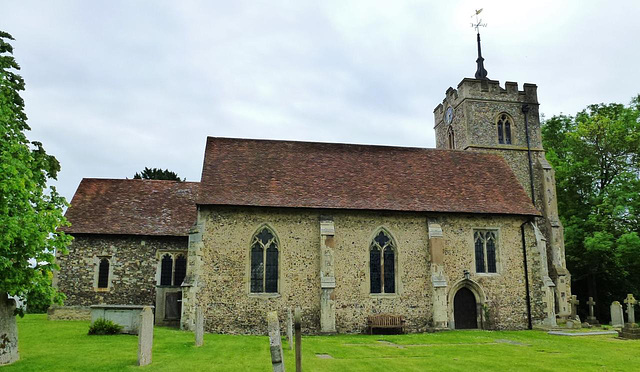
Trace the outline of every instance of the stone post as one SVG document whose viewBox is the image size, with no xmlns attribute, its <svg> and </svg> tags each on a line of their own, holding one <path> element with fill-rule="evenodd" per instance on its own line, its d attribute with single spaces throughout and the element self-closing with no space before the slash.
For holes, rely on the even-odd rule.
<svg viewBox="0 0 640 372">
<path fill-rule="evenodd" d="M 153 330 L 154 332 L 153 313 L 150 306 L 145 306 L 140 314 L 140 325 L 138 337 L 139 337 L 138 348 L 138 366 L 144 366 L 152 363 Z"/>
<path fill-rule="evenodd" d="M 299 307 L 295 309 L 295 346 L 296 368 L 296 372 L 302 372 L 302 365 L 301 342 L 301 310 Z"/>
<path fill-rule="evenodd" d="M 428 221 L 429 247 L 432 289 L 433 313 L 433 321 L 435 329 L 446 329 L 448 325 L 447 296 L 447 283 L 444 271 L 444 243 L 442 230 L 439 224 L 436 220 L 430 219 Z"/>
<path fill-rule="evenodd" d="M 628 319 L 627 324 L 631 327 L 636 327 L 637 325 L 636 326 L 634 307 L 637 302 L 637 301 L 632 294 L 628 294 L 628 295 L 624 301 L 625 304 L 627 304 L 627 311 L 626 309 Z"/>
<path fill-rule="evenodd" d="M 281 341 L 280 329 L 278 317 L 277 312 L 274 311 L 267 313 L 268 332 L 270 344 L 270 349 L 272 366 L 274 372 L 285 372 L 285 367 L 283 357 L 283 353 Z"/>
<path fill-rule="evenodd" d="M 587 303 L 589 306 L 589 315 L 587 318 L 587 322 L 592 325 L 596 325 L 599 324 L 594 314 L 594 307 L 596 303 L 594 302 L 592 297 L 589 297 L 589 301 Z"/>
<path fill-rule="evenodd" d="M 287 308 L 287 339 L 290 351 L 291 350 L 293 349 L 293 317 L 292 313 L 291 308 Z"/>
<path fill-rule="evenodd" d="M 180 327 L 183 330 L 195 330 L 196 310 L 198 303 L 197 296 L 200 286 L 199 276 L 202 271 L 202 258 L 204 246 L 202 233 L 205 228 L 205 222 L 200 222 L 193 225 L 189 232 L 187 267 L 186 276 L 182 284 L 182 301 Z M 198 221 L 200 221 L 199 213 L 198 211 Z"/>
<path fill-rule="evenodd" d="M 322 217 L 320 221 L 320 269 L 321 291 L 320 318 L 320 331 L 324 333 L 336 333 L 335 314 L 335 298 L 334 291 L 336 284 L 334 269 L 333 254 L 333 250 L 335 246 L 334 237 L 335 233 L 334 222 L 330 217 Z"/>
<path fill-rule="evenodd" d="M 14 299 L 10 299 L 6 293 L 0 293 L 0 366 L 10 364 L 19 360 L 18 345 L 18 333 L 16 320 L 14 313 L 16 306 Z"/>
<path fill-rule="evenodd" d="M 203 345 L 204 328 L 204 319 L 203 312 L 201 306 L 196 307 L 195 333 L 195 347 L 199 347 Z"/>
</svg>

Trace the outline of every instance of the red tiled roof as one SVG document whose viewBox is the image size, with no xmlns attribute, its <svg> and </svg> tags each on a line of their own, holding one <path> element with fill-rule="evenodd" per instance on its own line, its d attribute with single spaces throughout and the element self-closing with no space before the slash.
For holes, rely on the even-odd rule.
<svg viewBox="0 0 640 372">
<path fill-rule="evenodd" d="M 467 151 L 342 144 L 221 138 L 208 137 L 197 204 L 287 207 L 408 211 L 540 215 L 504 159 L 499 155 Z"/>
<path fill-rule="evenodd" d="M 112 234 L 152 235 L 161 236 L 188 236 L 189 229 L 196 221 L 196 199 L 198 183 L 154 180 L 91 179 L 86 178 L 81 181 L 65 215 L 72 225 L 61 230 L 71 233 Z"/>
</svg>

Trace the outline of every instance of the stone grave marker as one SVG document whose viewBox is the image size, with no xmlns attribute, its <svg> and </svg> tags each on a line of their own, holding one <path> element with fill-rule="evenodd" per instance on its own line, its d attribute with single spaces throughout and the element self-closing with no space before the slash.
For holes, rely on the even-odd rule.
<svg viewBox="0 0 640 372">
<path fill-rule="evenodd" d="M 153 332 L 154 331 L 153 324 L 153 313 L 150 306 L 145 306 L 140 314 L 140 324 L 138 338 L 139 336 L 138 349 L 138 366 L 144 366 L 152 363 Z"/>
<path fill-rule="evenodd" d="M 287 339 L 290 351 L 293 347 L 293 316 L 291 311 L 291 307 L 286 310 L 288 311 L 287 324 Z"/>
<path fill-rule="evenodd" d="M 572 295 L 569 301 L 571 305 L 571 318 L 573 319 L 577 319 L 577 305 L 579 305 L 580 301 L 578 300 L 576 295 Z"/>
<path fill-rule="evenodd" d="M 273 311 L 267 314 L 268 330 L 269 339 L 270 343 L 270 349 L 272 365 L 274 372 L 285 372 L 285 368 L 283 354 L 280 331 L 280 327 L 277 312 Z"/>
<path fill-rule="evenodd" d="M 204 320 L 202 308 L 199 305 L 196 309 L 195 330 L 195 347 L 199 347 L 203 345 L 204 328 Z"/>
<path fill-rule="evenodd" d="M 632 294 L 628 294 L 627 298 L 624 301 L 625 304 L 627 304 L 627 311 L 626 309 L 628 319 L 627 323 L 631 325 L 631 327 L 637 326 L 636 325 L 634 307 L 637 302 L 637 301 Z"/>
<path fill-rule="evenodd" d="M 296 372 L 302 372 L 302 366 L 301 343 L 301 310 L 298 306 L 295 310 L 295 346 L 296 368 Z"/>
<path fill-rule="evenodd" d="M 598 325 L 599 323 L 597 319 L 594 314 L 594 307 L 596 303 L 591 296 L 589 299 L 587 303 L 589 306 L 589 315 L 587 318 L 587 322 L 592 325 Z"/>
<path fill-rule="evenodd" d="M 621 304 L 617 301 L 613 301 L 610 307 L 611 317 L 611 325 L 614 327 L 623 327 L 624 323 L 623 313 Z"/>
<path fill-rule="evenodd" d="M 10 364 L 17 361 L 19 359 L 18 346 L 18 332 L 16 318 L 13 313 L 16 307 L 15 300 L 4 294 L 0 294 L 0 366 Z"/>
</svg>

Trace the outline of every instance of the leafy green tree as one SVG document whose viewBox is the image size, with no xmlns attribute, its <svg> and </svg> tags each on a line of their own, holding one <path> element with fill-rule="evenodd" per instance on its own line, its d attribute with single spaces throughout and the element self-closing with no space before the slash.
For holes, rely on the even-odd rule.
<svg viewBox="0 0 640 372">
<path fill-rule="evenodd" d="M 626 293 L 640 293 L 640 168 L 640 95 L 627 106 L 620 104 L 606 104 L 591 105 L 575 116 L 555 116 L 545 122 L 542 129 L 543 143 L 549 160 L 556 170 L 559 212 L 565 228 L 565 244 L 568 269 L 572 274 L 572 291 L 582 297 L 591 296 L 595 298 L 603 314 L 608 303 L 623 298 Z"/>
<path fill-rule="evenodd" d="M 8 33 L 0 31 L 0 231 L 0 296 L 17 295 L 28 299 L 29 293 L 38 292 L 42 301 L 54 301 L 60 304 L 64 296 L 56 292 L 50 285 L 52 271 L 57 268 L 54 261 L 54 251 L 65 253 L 72 238 L 57 230 L 57 227 L 68 224 L 63 215 L 63 207 L 67 205 L 65 199 L 58 194 L 55 188 L 46 186 L 49 179 L 55 179 L 60 168 L 58 161 L 52 156 L 46 153 L 41 143 L 27 140 L 25 132 L 30 130 L 24 110 L 24 103 L 19 93 L 25 88 L 24 80 L 17 73 L 19 66 L 12 55 L 13 50 L 8 40 L 14 40 Z"/>
<path fill-rule="evenodd" d="M 185 180 L 180 178 L 175 172 L 167 170 L 169 169 L 163 170 L 159 168 L 149 168 L 145 167 L 143 171 L 134 175 L 133 179 L 141 179 L 164 180 L 172 180 L 181 182 Z"/>
</svg>

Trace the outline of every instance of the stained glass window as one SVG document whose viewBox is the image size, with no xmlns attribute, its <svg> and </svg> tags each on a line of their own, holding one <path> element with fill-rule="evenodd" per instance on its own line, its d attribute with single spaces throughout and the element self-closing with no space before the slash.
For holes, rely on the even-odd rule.
<svg viewBox="0 0 640 372">
<path fill-rule="evenodd" d="M 278 244 L 274 234 L 270 229 L 264 227 L 259 232 L 254 235 L 251 248 L 251 280 L 250 289 L 252 293 L 278 293 L 278 273 L 279 257 Z"/>
<path fill-rule="evenodd" d="M 477 273 L 497 273 L 497 246 L 496 231 L 478 230 L 474 232 L 475 262 Z"/>
<path fill-rule="evenodd" d="M 395 248 L 391 239 L 384 231 L 380 231 L 374 238 L 370 248 L 370 293 L 395 293 Z"/>
</svg>

